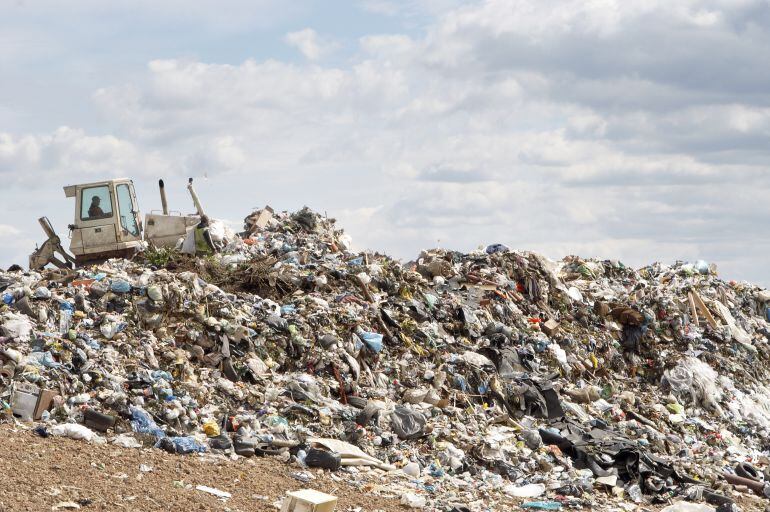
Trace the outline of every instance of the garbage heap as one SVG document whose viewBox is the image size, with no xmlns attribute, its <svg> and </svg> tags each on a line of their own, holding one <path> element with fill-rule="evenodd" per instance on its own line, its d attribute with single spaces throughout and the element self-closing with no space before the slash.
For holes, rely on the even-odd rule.
<svg viewBox="0 0 770 512">
<path fill-rule="evenodd" d="M 705 503 L 702 510 L 734 510 L 747 491 L 770 497 L 762 472 L 770 467 L 769 292 L 744 283 L 724 282 L 707 263 L 656 264 L 636 270 L 614 261 L 585 260 L 572 255 L 559 262 L 497 244 L 467 254 L 441 249 L 425 251 L 406 265 L 383 254 L 352 251 L 350 240 L 331 220 L 307 209 L 291 214 L 264 209 L 246 217 L 245 230 L 214 258 L 196 259 L 153 250 L 135 262 L 118 259 L 65 274 L 58 271 L 0 273 L 0 380 L 6 421 L 33 421 L 40 435 L 62 435 L 131 447 L 152 446 L 182 454 L 209 452 L 232 457 L 273 456 L 295 466 L 297 479 L 311 480 L 316 467 L 336 472 L 366 492 L 400 497 L 406 506 L 436 510 L 497 510 L 505 508 L 628 510 L 686 500 Z"/>
</svg>

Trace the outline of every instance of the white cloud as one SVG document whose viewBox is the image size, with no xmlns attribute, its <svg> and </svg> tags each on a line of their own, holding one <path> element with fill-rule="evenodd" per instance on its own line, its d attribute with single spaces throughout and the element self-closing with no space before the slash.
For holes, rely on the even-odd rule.
<svg viewBox="0 0 770 512">
<path fill-rule="evenodd" d="M 328 54 L 338 47 L 338 44 L 330 40 L 322 38 L 317 34 L 315 30 L 308 28 L 298 31 L 287 33 L 285 37 L 286 42 L 292 46 L 297 48 L 308 60 L 315 61 Z"/>
<path fill-rule="evenodd" d="M 3 267 L 7 267 L 14 263 L 20 264 L 26 266 L 28 260 L 28 256 L 35 247 L 36 242 L 24 234 L 23 230 L 14 225 L 0 224 L 0 245 L 2 248 L 3 260 Z"/>
<path fill-rule="evenodd" d="M 359 2 L 363 9 L 370 12 L 391 17 L 402 17 L 408 19 L 428 15 L 437 16 L 444 12 L 461 4 L 461 0 L 360 0 Z"/>
<path fill-rule="evenodd" d="M 13 226 L 8 225 L 4 224 L 0 224 L 0 239 L 8 237 L 17 235 L 21 232 L 19 230 Z"/>
<path fill-rule="evenodd" d="M 100 88 L 93 97 L 103 116 L 115 123 L 115 135 L 96 135 L 65 127 L 49 135 L 0 135 L 0 174 L 15 180 L 13 168 L 57 178 L 73 168 L 94 175 L 134 169 L 146 174 L 206 175 L 232 188 L 213 214 L 234 219 L 246 213 L 240 209 L 268 202 L 279 208 L 309 205 L 339 217 L 360 245 L 409 257 L 435 241 L 462 249 L 497 241 L 559 257 L 567 253 L 626 259 L 637 265 L 656 259 L 718 259 L 730 276 L 770 280 L 763 263 L 770 240 L 765 198 L 770 191 L 770 79 L 766 25 L 770 15 L 760 1 L 725 2 L 694 0 L 683 2 L 598 0 L 556 2 L 487 0 L 458 7 L 433 20 L 422 34 L 369 34 L 360 38 L 356 50 L 333 66 L 323 59 L 336 44 L 309 28 L 285 36 L 307 59 L 299 64 L 275 59 L 249 59 L 236 64 L 181 57 L 154 60 L 128 83 Z M 368 2 L 368 9 L 402 16 L 405 3 Z"/>
<path fill-rule="evenodd" d="M 132 172 L 152 172 L 146 165 L 152 161 L 152 155 L 138 150 L 132 143 L 110 135 L 98 136 L 88 136 L 83 130 L 66 127 L 61 127 L 48 134 L 16 136 L 12 134 L 0 132 L 0 176 L 7 185 L 18 183 L 34 187 L 46 184 L 50 181 L 75 174 L 82 177 L 103 176 L 120 176 Z"/>
<path fill-rule="evenodd" d="M 206 175 L 211 172 L 225 172 L 237 169 L 241 169 L 247 160 L 242 149 L 233 137 L 227 136 L 215 138 L 203 146 L 198 148 L 186 161 L 187 168 L 195 175 Z"/>
</svg>

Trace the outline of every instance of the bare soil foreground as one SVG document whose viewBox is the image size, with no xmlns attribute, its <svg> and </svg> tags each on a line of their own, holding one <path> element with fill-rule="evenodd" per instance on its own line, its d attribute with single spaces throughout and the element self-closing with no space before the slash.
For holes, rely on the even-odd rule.
<svg viewBox="0 0 770 512">
<path fill-rule="evenodd" d="M 246 512 L 267 510 L 277 511 L 273 504 L 289 491 L 310 487 L 339 497 L 337 511 L 360 507 L 364 511 L 381 510 L 385 511 L 404 510 L 395 499 L 380 498 L 356 489 L 339 478 L 318 472 L 311 472 L 315 479 L 305 484 L 291 475 L 300 472 L 298 468 L 269 458 L 227 460 L 210 457 L 172 455 L 156 449 L 130 449 L 109 445 L 99 445 L 63 438 L 42 438 L 30 432 L 5 425 L 0 428 L 0 472 L 3 476 L 0 486 L 0 512 L 65 510 L 103 511 L 215 511 Z M 200 484 L 232 493 L 231 499 L 223 500 L 195 488 Z"/>
<path fill-rule="evenodd" d="M 411 509 L 401 505 L 397 496 L 390 498 L 377 496 L 370 492 L 374 483 L 358 489 L 348 483 L 349 475 L 342 473 L 332 474 L 318 470 L 304 470 L 276 459 L 266 458 L 239 458 L 232 460 L 210 455 L 172 455 L 158 449 L 128 449 L 109 444 L 97 444 L 57 437 L 40 438 L 29 430 L 0 424 L 0 473 L 3 477 L 0 484 L 0 512 L 81 510 L 85 512 L 96 511 L 215 511 L 232 512 L 277 511 L 276 504 L 288 491 L 311 487 L 338 497 L 337 511 L 381 512 L 405 512 Z M 749 493 L 734 496 L 743 511 L 765 510 L 765 501 Z M 195 487 L 203 485 L 231 493 L 231 498 L 222 500 Z M 501 510 L 521 510 L 513 500 L 504 500 L 492 508 Z M 664 505 L 641 507 L 636 510 L 651 512 L 662 510 Z M 314 479 L 307 483 L 299 480 L 297 476 L 310 474 Z M 616 512 L 624 509 L 608 507 Z M 384 477 L 382 483 L 386 484 L 389 477 Z"/>
</svg>

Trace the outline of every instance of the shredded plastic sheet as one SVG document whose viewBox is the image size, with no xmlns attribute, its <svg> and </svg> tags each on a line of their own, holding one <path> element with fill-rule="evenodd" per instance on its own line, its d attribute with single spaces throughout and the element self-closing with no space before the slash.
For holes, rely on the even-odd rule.
<svg viewBox="0 0 770 512">
<path fill-rule="evenodd" d="M 702 406 L 719 413 L 721 416 L 723 412 L 718 402 L 723 398 L 723 390 L 718 384 L 719 374 L 706 363 L 694 357 L 685 357 L 677 366 L 664 372 L 664 378 L 669 384 L 673 392 L 679 397 L 690 401 L 693 405 Z"/>
</svg>

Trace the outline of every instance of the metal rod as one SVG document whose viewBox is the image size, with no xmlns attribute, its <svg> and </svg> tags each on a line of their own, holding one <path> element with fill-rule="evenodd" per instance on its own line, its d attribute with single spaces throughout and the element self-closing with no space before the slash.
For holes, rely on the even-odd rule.
<svg viewBox="0 0 770 512">
<path fill-rule="evenodd" d="M 189 178 L 188 184 L 187 188 L 190 193 L 199 216 L 203 217 L 205 214 L 203 208 L 197 195 L 193 187 L 193 178 Z"/>
</svg>

